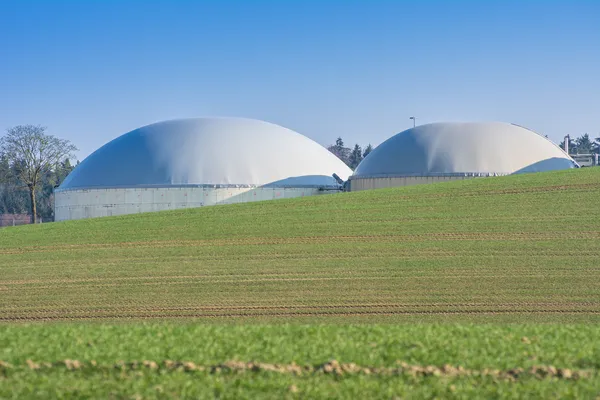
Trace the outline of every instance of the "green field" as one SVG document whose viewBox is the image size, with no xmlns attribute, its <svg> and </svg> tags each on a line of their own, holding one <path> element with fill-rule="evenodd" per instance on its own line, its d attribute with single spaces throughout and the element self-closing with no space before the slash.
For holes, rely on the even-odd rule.
<svg viewBox="0 0 600 400">
<path fill-rule="evenodd" d="M 322 196 L 310 198 L 204 208 L 0 229 L 0 321 L 198 318 L 206 320 L 280 321 L 366 320 L 374 322 L 433 320 L 571 321 L 576 322 L 599 321 L 600 308 L 600 171 L 591 169 Z"/>
<path fill-rule="evenodd" d="M 81 397 L 96 393 L 103 398 L 203 396 L 208 397 L 355 397 L 365 392 L 371 397 L 483 397 L 592 397 L 599 394 L 600 316 L 600 169 L 589 169 L 514 176 L 268 202 L 234 205 L 0 229 L 0 368 L 0 397 Z M 235 370 L 221 364 L 232 361 L 278 363 L 289 369 L 292 362 L 308 367 L 303 374 L 247 368 Z M 322 370 L 330 359 L 358 365 L 341 375 Z M 144 360 L 157 363 L 157 369 L 134 364 Z M 450 373 L 442 367 L 459 368 L 464 372 Z M 75 360 L 80 364 L 65 366 L 64 359 Z M 186 370 L 183 362 L 193 362 L 196 367 Z"/>
<path fill-rule="evenodd" d="M 105 398 L 322 398 L 501 398 L 591 398 L 600 393 L 600 328 L 596 326 L 476 325 L 314 325 L 310 326 L 276 325 L 214 326 L 216 325 L 160 324 L 127 325 L 25 325 L 0 327 L 0 359 L 11 365 L 0 371 L 0 398 L 90 397 Z M 261 362 L 251 369 L 245 364 L 252 361 Z M 337 367 L 331 360 L 338 360 L 341 366 Z"/>
</svg>

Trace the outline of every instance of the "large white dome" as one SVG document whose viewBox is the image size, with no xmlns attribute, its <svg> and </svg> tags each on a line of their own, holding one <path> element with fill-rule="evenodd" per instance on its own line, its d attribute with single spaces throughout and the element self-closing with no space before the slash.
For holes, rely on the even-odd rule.
<svg viewBox="0 0 600 400">
<path fill-rule="evenodd" d="M 504 175 L 516 173 L 533 172 L 573 168 L 578 166 L 564 151 L 547 139 L 530 130 L 513 124 L 493 122 L 491 123 L 436 123 L 419 126 L 402 132 L 390 138 L 373 150 L 358 166 L 353 177 L 375 177 L 446 176 L 458 175 L 475 176 Z"/>
<path fill-rule="evenodd" d="M 125 188 L 200 185 L 223 185 L 295 187 L 310 186 L 335 186 L 336 182 L 332 177 L 333 172 L 345 180 L 352 171 L 340 160 L 323 147 L 305 136 L 277 125 L 258 120 L 235 118 L 197 118 L 166 121 L 145 126 L 125 134 L 111 141 L 86 158 L 65 180 L 58 190 L 106 188 Z"/>
</svg>

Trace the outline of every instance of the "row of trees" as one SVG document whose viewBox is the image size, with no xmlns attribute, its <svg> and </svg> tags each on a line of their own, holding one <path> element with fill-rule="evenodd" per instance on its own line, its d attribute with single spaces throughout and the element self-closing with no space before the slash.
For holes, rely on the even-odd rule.
<svg viewBox="0 0 600 400">
<path fill-rule="evenodd" d="M 600 137 L 594 139 L 590 138 L 589 134 L 586 133 L 574 139 L 569 137 L 569 154 L 589 154 L 600 153 Z M 560 147 L 564 149 L 565 141 L 564 139 L 559 145 Z"/>
<path fill-rule="evenodd" d="M 373 149 L 372 145 L 368 144 L 363 150 L 361 146 L 357 144 L 351 149 L 344 146 L 344 143 L 341 137 L 337 137 L 335 144 L 328 147 L 328 150 L 335 155 L 353 170 L 358 166 L 358 165 Z"/>
<path fill-rule="evenodd" d="M 0 213 L 13 214 L 30 214 L 32 223 L 37 222 L 38 218 L 53 219 L 53 188 L 61 183 L 74 168 L 71 164 L 70 159 L 74 159 L 77 148 L 67 140 L 60 139 L 46 133 L 46 127 L 32 125 L 20 125 L 7 130 L 6 135 L 0 138 Z"/>
</svg>

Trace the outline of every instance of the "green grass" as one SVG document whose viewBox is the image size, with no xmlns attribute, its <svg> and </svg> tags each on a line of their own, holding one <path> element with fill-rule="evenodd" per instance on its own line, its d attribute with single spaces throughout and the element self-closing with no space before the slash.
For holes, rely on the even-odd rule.
<svg viewBox="0 0 600 400">
<path fill-rule="evenodd" d="M 597 322 L 600 314 L 600 226 L 599 221 L 600 169 L 590 169 L 467 181 L 259 203 L 223 206 L 0 229 L 0 321 L 30 320 L 198 319 L 216 321 L 260 321 L 335 322 L 468 321 Z"/>
<path fill-rule="evenodd" d="M 0 358 L 14 366 L 0 374 L 0 398 L 52 397 L 58 394 L 65 397 L 128 398 L 138 396 L 143 398 L 214 397 L 233 398 L 280 397 L 299 398 L 363 397 L 376 398 L 410 397 L 487 398 L 589 398 L 600 393 L 600 327 L 584 325 L 543 326 L 527 325 L 355 325 L 320 325 L 316 326 L 278 325 L 217 326 L 216 325 L 158 324 L 92 325 L 27 325 L 0 327 Z M 517 367 L 527 369 L 539 365 L 553 365 L 558 368 L 591 371 L 591 375 L 576 381 L 556 378 L 541 379 L 525 375 L 513 380 L 476 376 L 397 376 L 353 374 L 339 376 L 313 372 L 300 375 L 272 372 L 224 372 L 135 369 L 114 368 L 117 361 L 151 360 L 161 365 L 164 360 L 192 361 L 199 365 L 215 365 L 230 360 L 319 365 L 332 359 L 374 367 L 396 367 L 399 360 L 411 365 L 453 365 L 476 371 L 491 369 L 507 370 Z M 32 370 L 27 365 L 27 359 L 39 364 L 73 358 L 89 365 L 93 359 L 97 367 L 72 371 L 60 366 Z M 298 389 L 297 393 L 290 391 L 292 385 Z"/>
<path fill-rule="evenodd" d="M 249 204 L 223 206 L 0 229 L 0 334 L 0 360 L 13 366 L 0 369 L 0 398 L 176 398 L 180 397 L 269 398 L 434 398 L 592 398 L 600 394 L 600 329 L 596 324 L 600 319 L 600 168 L 486 179 Z M 218 372 L 114 368 L 116 363 L 150 360 L 160 363 L 168 359 L 210 366 L 232 360 L 317 366 L 331 359 L 367 367 L 394 367 L 398 359 L 415 366 L 452 364 L 472 370 L 475 374 L 455 376 L 367 375 L 361 373 L 342 376 L 313 372 L 299 376 L 275 372 Z M 523 375 L 513 380 L 477 374 L 487 369 L 531 368 L 535 365 L 551 365 L 592 374 L 577 380 Z M 80 360 L 86 367 L 72 371 L 55 363 L 67 359 Z M 48 366 L 36 370 L 29 367 L 27 359 Z"/>
</svg>

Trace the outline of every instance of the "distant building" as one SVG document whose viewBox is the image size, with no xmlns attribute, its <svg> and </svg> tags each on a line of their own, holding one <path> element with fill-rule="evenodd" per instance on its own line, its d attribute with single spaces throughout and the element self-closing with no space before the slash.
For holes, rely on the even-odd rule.
<svg viewBox="0 0 600 400">
<path fill-rule="evenodd" d="M 335 174 L 345 181 L 352 171 L 340 160 L 323 147 L 305 136 L 277 125 L 258 120 L 231 118 L 197 118 L 167 121 L 145 126 L 123 135 L 104 145 L 78 165 L 55 192 L 55 221 L 215 205 L 307 196 L 340 191 L 341 185 L 331 176 Z"/>
<path fill-rule="evenodd" d="M 588 167 L 597 166 L 598 164 L 598 154 L 570 154 L 570 157 L 574 159 L 581 167 Z"/>
<path fill-rule="evenodd" d="M 351 191 L 467 179 L 478 177 L 497 176 L 521 173 L 577 168 L 578 164 L 561 149 L 546 138 L 530 130 L 513 124 L 492 122 L 494 123 L 435 123 L 415 127 L 397 134 L 374 149 L 358 166 L 348 182 Z"/>
</svg>

